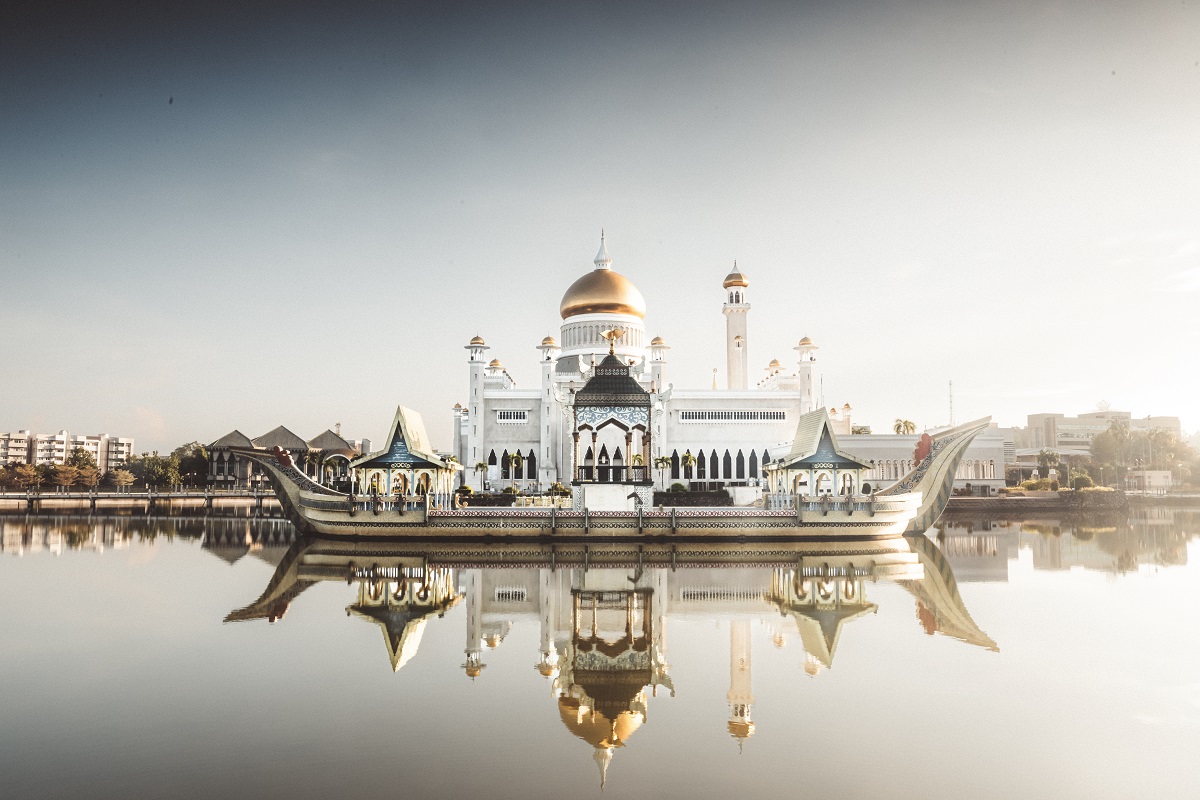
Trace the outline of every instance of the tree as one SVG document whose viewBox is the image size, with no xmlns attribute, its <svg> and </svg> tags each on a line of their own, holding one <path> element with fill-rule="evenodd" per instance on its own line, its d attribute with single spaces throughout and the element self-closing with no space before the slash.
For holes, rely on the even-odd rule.
<svg viewBox="0 0 1200 800">
<path fill-rule="evenodd" d="M 484 483 L 483 476 L 487 474 L 488 464 L 483 461 L 477 461 L 474 467 L 475 472 L 480 475 L 481 482 L 480 491 L 484 492 Z"/>
<path fill-rule="evenodd" d="M 110 471 L 107 475 L 107 479 L 119 490 L 126 488 L 133 484 L 136 478 L 133 472 L 126 469 L 116 469 Z"/>
<path fill-rule="evenodd" d="M 690 480 L 692 476 L 692 469 L 697 463 L 696 457 L 688 451 L 687 451 L 680 457 L 680 462 L 685 471 L 685 478 Z"/>
<path fill-rule="evenodd" d="M 198 485 L 204 482 L 207 476 L 209 467 L 208 463 L 209 459 L 206 447 L 197 440 L 177 447 L 172 453 L 171 458 L 175 459 L 177 472 L 179 476 L 177 483 L 187 482 L 192 485 Z M 319 459 L 321 451 L 309 451 L 309 455 L 316 453 Z"/>
<path fill-rule="evenodd" d="M 910 435 L 915 433 L 917 429 L 916 425 L 913 421 L 904 419 L 897 418 L 893 426 L 893 429 L 896 434 Z"/>
<path fill-rule="evenodd" d="M 86 466 L 78 468 L 77 484 L 93 490 L 99 483 L 101 478 L 101 474 L 98 468 L 93 466 Z"/>
<path fill-rule="evenodd" d="M 54 466 L 51 471 L 51 478 L 54 483 L 61 488 L 68 488 L 74 484 L 79 476 L 79 469 L 75 467 L 64 464 Z"/>
<path fill-rule="evenodd" d="M 508 456 L 509 465 L 511 470 L 511 474 L 514 480 L 516 479 L 516 471 L 522 466 L 524 459 L 520 452 L 514 452 Z"/>
<path fill-rule="evenodd" d="M 94 468 L 98 467 L 95 457 L 88 451 L 82 448 L 74 448 L 66 460 L 66 465 L 81 469 L 89 467 Z"/>
<path fill-rule="evenodd" d="M 14 479 L 18 487 L 22 489 L 35 489 L 41 486 L 44 481 L 44 475 L 36 466 L 29 464 L 15 466 L 14 473 Z"/>
<path fill-rule="evenodd" d="M 671 468 L 672 464 L 672 460 L 669 456 L 661 455 L 654 459 L 653 466 L 658 469 L 661 477 L 666 470 Z"/>
<path fill-rule="evenodd" d="M 1039 453 L 1037 457 L 1040 470 L 1043 478 L 1049 475 L 1049 470 L 1058 466 L 1060 462 L 1060 458 L 1058 453 L 1044 447 Z"/>
</svg>

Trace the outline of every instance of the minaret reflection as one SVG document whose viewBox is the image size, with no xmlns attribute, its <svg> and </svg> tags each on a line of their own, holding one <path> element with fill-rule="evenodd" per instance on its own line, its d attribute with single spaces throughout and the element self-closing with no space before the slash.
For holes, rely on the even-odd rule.
<svg viewBox="0 0 1200 800">
<path fill-rule="evenodd" d="M 730 624 L 730 687 L 726 697 L 730 707 L 730 718 L 727 724 L 728 731 L 738 742 L 739 752 L 743 747 L 745 740 L 754 734 L 755 727 L 751 717 L 751 708 L 754 702 L 751 686 L 751 657 L 750 620 L 737 620 Z"/>
</svg>

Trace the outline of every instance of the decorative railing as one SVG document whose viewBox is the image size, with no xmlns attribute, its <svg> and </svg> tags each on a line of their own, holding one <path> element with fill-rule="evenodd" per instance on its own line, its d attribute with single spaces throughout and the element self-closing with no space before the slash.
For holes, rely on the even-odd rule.
<svg viewBox="0 0 1200 800">
<path fill-rule="evenodd" d="M 575 481 L 581 483 L 644 483 L 652 481 L 652 468 L 640 466 L 600 465 L 598 466 L 585 466 L 577 467 Z"/>
</svg>

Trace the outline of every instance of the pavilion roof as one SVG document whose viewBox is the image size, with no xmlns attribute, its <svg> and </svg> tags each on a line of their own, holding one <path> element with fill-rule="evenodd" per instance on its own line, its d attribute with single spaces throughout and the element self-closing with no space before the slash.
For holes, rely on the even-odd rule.
<svg viewBox="0 0 1200 800">
<path fill-rule="evenodd" d="M 454 595 L 445 602 L 424 606 L 413 606 L 408 604 L 379 606 L 355 604 L 348 607 L 346 612 L 369 620 L 379 625 L 382 631 L 393 671 L 397 671 L 413 657 L 419 648 L 425 624 L 430 617 L 443 613 L 459 601 L 460 596 Z"/>
<path fill-rule="evenodd" d="M 650 394 L 643 388 L 631 374 L 630 367 L 610 352 L 596 367 L 593 375 L 581 390 L 575 394 L 575 406 L 588 405 L 623 405 L 650 406 Z"/>
<path fill-rule="evenodd" d="M 798 629 L 805 652 L 813 656 L 826 668 L 831 667 L 843 625 L 847 622 L 877 611 L 877 607 L 873 602 L 860 605 L 837 605 L 829 608 L 811 607 L 793 607 L 789 609 Z"/>
<path fill-rule="evenodd" d="M 428 439 L 423 421 L 419 413 L 402 406 L 398 406 L 386 441 L 388 445 L 383 449 L 367 454 L 351 462 L 350 468 L 383 467 L 401 466 L 406 467 L 430 467 L 444 469 L 450 468 L 449 464 L 434 452 L 428 444 Z"/>
<path fill-rule="evenodd" d="M 833 463 L 842 468 L 869 468 L 870 465 L 841 449 L 838 445 L 836 436 L 833 431 L 828 411 L 823 408 L 801 416 L 798 422 L 796 432 L 790 450 L 782 459 L 784 468 L 796 468 L 815 463 Z"/>
</svg>

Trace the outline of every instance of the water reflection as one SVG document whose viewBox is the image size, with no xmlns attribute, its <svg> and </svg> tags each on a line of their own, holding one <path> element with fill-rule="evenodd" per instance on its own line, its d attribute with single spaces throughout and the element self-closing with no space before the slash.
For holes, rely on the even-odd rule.
<svg viewBox="0 0 1200 800">
<path fill-rule="evenodd" d="M 665 635 L 667 618 L 729 619 L 728 733 L 741 745 L 754 734 L 751 626 L 764 626 L 777 647 L 798 639 L 804 673 L 814 677 L 833 666 L 839 643 L 852 623 L 879 610 L 868 597 L 871 584 L 894 580 L 915 599 L 916 619 L 922 629 L 995 652 L 997 645 L 973 620 L 960 595 L 950 562 L 930 538 L 915 537 L 886 542 L 730 544 L 594 544 L 588 545 L 377 543 L 298 539 L 284 552 L 259 599 L 228 614 L 226 622 L 282 621 L 298 596 L 323 581 L 348 583 L 346 614 L 379 626 L 392 670 L 400 670 L 417 653 L 425 628 L 460 603 L 465 607 L 463 672 L 474 681 L 485 673 L 487 652 L 501 646 L 516 623 L 535 620 L 540 630 L 538 653 L 529 653 L 533 670 L 550 682 L 562 725 L 592 748 L 603 785 L 613 755 L 648 721 L 651 697 L 676 694 Z M 222 557 L 243 544 L 212 536 L 205 546 Z"/>
</svg>

